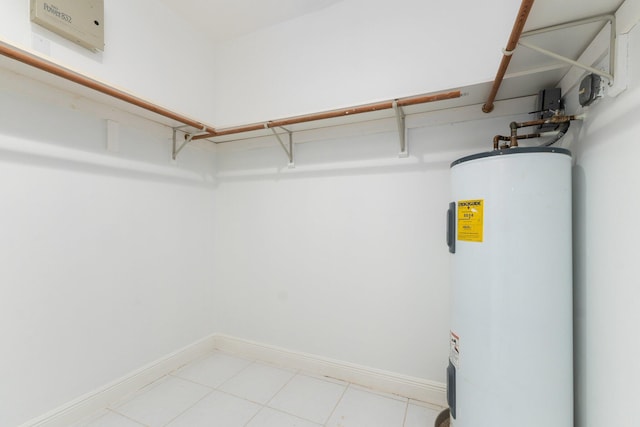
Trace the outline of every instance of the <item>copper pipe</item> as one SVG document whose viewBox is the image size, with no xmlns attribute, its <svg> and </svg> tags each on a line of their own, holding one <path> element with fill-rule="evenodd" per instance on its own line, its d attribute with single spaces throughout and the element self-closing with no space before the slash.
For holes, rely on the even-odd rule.
<svg viewBox="0 0 640 427">
<path fill-rule="evenodd" d="M 563 115 L 555 115 L 548 118 L 524 122 L 513 122 L 512 125 L 514 125 L 518 128 L 547 124 L 556 124 L 565 123 L 572 120 L 576 120 L 578 118 L 574 115 L 567 116 Z"/>
<path fill-rule="evenodd" d="M 388 101 L 329 111 L 269 121 L 264 123 L 259 123 L 242 126 L 232 127 L 220 129 L 210 133 L 193 136 L 193 140 L 241 133 L 308 122 L 326 119 L 341 117 L 393 108 L 395 103 L 400 107 L 444 100 L 458 98 L 462 95 L 459 90 L 450 92 L 432 95 L 422 95 L 409 97 Z"/>
<path fill-rule="evenodd" d="M 503 79 L 511 59 L 512 54 L 515 49 L 516 48 L 524 27 L 530 11 L 535 0 L 523 0 L 515 22 L 497 73 L 490 93 L 487 102 L 482 106 L 482 111 L 489 114 L 494 108 L 494 101 Z"/>
<path fill-rule="evenodd" d="M 499 141 L 511 141 L 511 136 L 508 136 L 496 135 L 493 140 L 493 149 L 496 150 L 503 147 L 499 147 Z M 516 137 L 518 140 L 523 139 L 527 139 L 538 138 L 542 136 L 540 133 L 531 133 L 533 134 L 517 135 Z M 511 148 L 507 145 L 505 145 L 504 148 Z"/>
<path fill-rule="evenodd" d="M 253 124 L 217 130 L 212 126 L 207 125 L 166 109 L 73 71 L 12 46 L 0 41 L 0 54 L 28 65 L 133 105 L 200 130 L 206 133 L 193 136 L 190 140 L 195 140 L 219 136 L 234 134 L 319 120 L 340 117 L 393 108 L 395 103 L 399 107 L 450 99 L 459 98 L 461 94 L 460 90 L 433 95 L 422 95 L 403 98 L 395 100 L 312 114 L 277 120 L 264 123 Z M 185 138 L 190 136 L 185 134 Z"/>
<path fill-rule="evenodd" d="M 568 124 L 573 120 L 581 119 L 581 116 L 571 115 L 554 115 L 554 116 L 544 119 L 522 122 L 511 122 L 509 126 L 510 128 L 510 136 L 496 135 L 493 140 L 493 149 L 496 150 L 504 148 L 512 148 L 518 146 L 518 140 L 523 139 L 536 138 L 541 137 L 544 133 L 535 133 L 524 135 L 517 135 L 517 129 L 521 128 L 546 124 L 559 124 L 557 125 L 567 124 L 566 128 L 560 131 L 559 140 L 568 128 Z M 509 141 L 508 145 L 499 146 L 499 141 Z M 548 145 L 555 143 L 558 140 L 556 139 Z"/>
<path fill-rule="evenodd" d="M 68 69 L 2 42 L 0 42 L 0 54 L 28 65 L 99 92 L 149 111 L 208 133 L 215 132 L 215 128 L 204 124 L 144 100 Z"/>
</svg>

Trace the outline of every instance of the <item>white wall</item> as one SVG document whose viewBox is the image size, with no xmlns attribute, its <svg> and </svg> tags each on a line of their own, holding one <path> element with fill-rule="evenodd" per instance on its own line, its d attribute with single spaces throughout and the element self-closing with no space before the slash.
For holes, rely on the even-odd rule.
<svg viewBox="0 0 640 427">
<path fill-rule="evenodd" d="M 307 113 L 447 89 L 492 80 L 501 57 L 501 51 L 518 9 L 518 2 L 466 2 L 458 14 L 452 15 L 451 8 L 442 3 L 407 0 L 393 1 L 343 0 L 320 10 L 230 41 L 215 45 L 182 15 L 158 0 L 105 1 L 105 51 L 95 54 L 31 22 L 29 18 L 29 1 L 4 1 L 0 22 L 0 39 L 31 49 L 53 60 L 208 124 L 222 127 Z M 492 16 L 491 31 L 487 31 L 487 22 L 477 19 L 480 14 Z M 451 61 L 434 63 L 432 58 L 452 57 Z"/>
<path fill-rule="evenodd" d="M 0 426 L 15 426 L 73 400 L 211 333 L 211 290 L 214 285 L 213 243 L 214 237 L 213 153 L 192 147 L 185 149 L 176 163 L 171 162 L 171 132 L 166 128 L 99 105 L 0 69 L 0 317 Z M 119 120 L 118 150 L 106 151 L 107 125 L 104 116 Z"/>
<path fill-rule="evenodd" d="M 214 50 L 215 64 L 215 109 L 216 125 L 223 126 L 263 121 L 436 91 L 492 80 L 501 57 L 500 47 L 504 45 L 518 10 L 519 2 L 466 2 L 455 15 L 447 3 L 416 0 L 379 1 L 363 0 L 344 0 L 317 12 L 279 24 L 217 46 Z M 491 16 L 490 24 L 477 16 Z M 434 58 L 450 58 L 450 60 L 434 62 Z"/>
<path fill-rule="evenodd" d="M 629 34 L 630 87 L 616 98 L 607 97 L 586 109 L 587 118 L 579 131 L 574 133 L 572 147 L 576 164 L 574 170 L 574 268 L 576 411 L 576 427 L 598 427 L 606 425 L 635 426 L 640 425 L 640 416 L 635 408 L 640 400 L 638 385 L 640 381 L 640 341 L 637 327 L 640 323 L 640 288 L 636 269 L 640 252 L 637 243 L 640 238 L 637 217 L 640 206 L 638 191 L 640 184 L 640 170 L 638 166 L 640 147 L 638 143 L 640 108 L 640 27 L 636 25 Z M 574 105 L 577 96 L 574 91 L 570 96 Z"/>
<path fill-rule="evenodd" d="M 397 159 L 398 142 L 393 119 L 387 131 L 367 132 L 374 124 L 353 126 L 352 134 L 296 145 L 296 169 L 287 169 L 285 153 L 270 140 L 224 145 L 218 151 L 217 225 L 215 323 L 221 332 L 265 343 L 443 383 L 448 354 L 449 308 L 449 255 L 445 241 L 445 213 L 450 198 L 449 163 L 462 155 L 491 149 L 492 136 L 508 131 L 508 123 L 515 118 L 504 111 L 531 111 L 533 100 L 497 107 L 497 116 L 487 119 L 477 106 L 435 114 L 449 123 L 415 127 L 409 131 L 410 158 Z"/>
<path fill-rule="evenodd" d="M 374 133 L 363 130 L 297 145 L 297 168 L 289 171 L 279 146 L 261 141 L 224 146 L 217 162 L 219 181 L 213 198 L 213 154 L 190 147 L 172 164 L 167 129 L 112 112 L 3 71 L 0 80 L 0 193 L 2 197 L 0 243 L 0 332 L 3 363 L 0 367 L 0 425 L 12 425 L 28 420 L 214 331 L 436 381 L 444 381 L 448 324 L 448 256 L 444 242 L 444 211 L 449 198 L 448 163 L 459 155 L 489 148 L 491 136 L 504 132 L 512 116 L 412 128 L 410 159 L 393 159 L 398 149 L 395 130 Z M 106 2 L 106 50 L 95 55 L 28 22 L 28 2 L 7 2 L 0 17 L 0 38 L 47 53 L 57 61 L 103 79 L 173 109 L 219 125 L 264 120 L 470 84 L 492 78 L 505 39 L 480 40 L 486 22 L 474 22 L 473 4 L 453 20 L 465 33 L 459 36 L 430 4 L 416 0 L 388 3 L 346 0 L 324 10 L 216 47 L 212 55 L 203 55 L 200 35 L 156 1 L 140 0 L 133 2 Z M 640 34 L 636 27 L 631 36 L 632 85 L 625 93 L 592 106 L 584 126 L 573 128 L 575 158 L 576 426 L 640 425 L 634 406 L 640 397 L 634 386 L 640 379 L 636 359 L 640 351 L 636 332 L 638 292 L 634 272 L 638 231 L 630 217 L 640 207 L 632 189 L 640 180 L 635 160 L 640 94 L 638 83 Z M 105 117 L 121 119 L 119 152 L 105 152 Z M 493 34 L 508 34 L 517 6 L 494 11 L 495 21 L 505 27 Z M 463 51 L 469 54 L 439 68 L 429 61 L 441 51 Z M 444 36 L 434 40 L 426 37 L 435 28 Z M 462 49 L 474 33 L 474 49 Z M 532 111 L 531 105 L 513 112 Z"/>
<path fill-rule="evenodd" d="M 171 161 L 171 132 L 167 128 L 22 77 L 7 70 L 0 70 L 0 224 L 0 327 L 2 363 L 0 367 L 0 425 L 15 425 L 47 412 L 201 338 L 212 333 L 210 310 L 214 267 L 212 253 L 214 204 L 213 153 L 194 146 L 186 147 L 177 162 Z M 0 37 L 6 42 L 33 50 L 61 64 L 100 79 L 194 118 L 210 118 L 211 106 L 208 96 L 193 96 L 211 93 L 212 56 L 203 55 L 202 36 L 160 3 L 147 0 L 105 2 L 105 52 L 95 54 L 29 22 L 29 1 L 5 1 L 0 16 Z M 117 149 L 107 152 L 107 118 L 118 122 Z"/>
<path fill-rule="evenodd" d="M 149 0 L 117 1 L 105 1 L 105 51 L 100 53 L 93 53 L 31 22 L 29 16 L 29 1 L 8 0 L 3 2 L 0 18 L 0 38 L 9 43 L 32 50 L 64 66 L 72 68 L 159 104 L 164 107 L 210 124 L 214 118 L 211 98 L 214 88 L 211 72 L 214 64 L 213 56 L 206 54 L 206 40 L 187 21 L 160 2 Z"/>
<path fill-rule="evenodd" d="M 212 332 L 221 332 L 379 368 L 442 381 L 446 353 L 448 294 L 442 211 L 448 196 L 448 164 L 452 156 L 448 128 L 411 131 L 416 140 L 414 158 L 384 165 L 398 150 L 394 131 L 299 146 L 298 162 L 327 170 L 283 176 L 242 177 L 282 161 L 280 148 L 229 154 L 219 162 L 222 175 L 229 173 L 214 198 L 211 153 L 187 147 L 176 164 L 171 162 L 168 130 L 2 70 L 0 108 L 0 186 L 3 199 L 1 240 L 0 317 L 3 363 L 0 369 L 0 425 L 14 425 L 46 412 Z M 492 78 L 504 40 L 486 40 L 474 55 L 487 54 L 486 67 L 478 69 L 475 56 L 437 69 L 429 61 L 433 50 L 457 49 L 467 42 L 417 0 L 390 5 L 348 0 L 340 5 L 226 44 L 207 55 L 204 38 L 159 2 L 139 0 L 132 2 L 105 2 L 105 51 L 96 55 L 29 22 L 28 2 L 7 2 L 0 17 L 0 38 L 180 112 L 214 124 L 252 121 L 419 93 Z M 118 152 L 106 152 L 106 118 L 121 121 Z M 471 10 L 455 22 L 484 35 Z M 453 42 L 449 46 L 425 36 L 435 26 Z M 505 35 L 516 9 L 497 11 Z M 473 145 L 472 124 L 460 130 Z M 427 150 L 447 152 L 436 159 L 426 158 Z M 484 148 L 499 123 L 481 140 Z M 290 36 L 301 29 L 308 39 Z M 330 30 L 320 22 L 336 23 Z"/>
</svg>

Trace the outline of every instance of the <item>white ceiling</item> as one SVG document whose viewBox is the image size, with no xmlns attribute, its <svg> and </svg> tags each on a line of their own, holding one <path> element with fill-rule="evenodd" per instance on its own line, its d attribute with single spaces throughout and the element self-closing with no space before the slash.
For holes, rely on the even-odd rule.
<svg viewBox="0 0 640 427">
<path fill-rule="evenodd" d="M 160 0 L 171 9 L 185 18 L 210 37 L 211 42 L 231 39 L 317 11 L 346 0 Z M 525 31 L 597 15 L 614 12 L 624 0 L 536 0 L 528 19 Z M 460 6 L 459 2 L 451 1 L 445 3 L 450 9 L 450 15 L 454 16 L 459 13 Z M 492 31 L 492 17 L 488 11 L 486 16 L 478 16 L 477 19 L 487 22 L 486 31 Z M 515 0 L 493 0 L 501 2 L 510 7 Z M 504 33 L 505 43 L 509 35 Z"/>
<path fill-rule="evenodd" d="M 185 18 L 206 33 L 212 42 L 216 42 L 236 38 L 248 33 L 304 15 L 315 12 L 343 0 L 161 0 L 171 9 Z"/>
<path fill-rule="evenodd" d="M 335 4 L 352 0 L 160 0 L 193 24 L 214 43 L 231 39 L 308 14 L 312 14 Z M 570 68 L 567 64 L 520 46 L 513 57 L 504 82 L 498 94 L 497 100 L 533 95 L 543 88 L 556 86 Z M 527 21 L 524 32 L 532 30 L 603 14 L 613 14 L 624 0 L 536 0 Z M 530 37 L 526 41 L 576 60 L 604 25 L 604 21 Z M 471 102 L 483 102 L 491 88 L 491 81 L 461 89 L 468 94 L 466 98 L 437 104 L 452 106 L 467 105 Z M 486 22 L 486 31 L 504 31 L 505 25 L 496 25 L 489 9 L 486 16 L 477 16 L 478 20 Z M 456 16 L 460 8 L 460 2 L 450 1 L 443 4 L 450 10 L 450 16 Z M 501 2 L 512 10 L 519 0 L 492 0 Z M 504 45 L 495 48 L 503 48 L 506 44 L 510 33 L 495 34 L 504 40 Z M 451 58 L 433 58 L 435 62 L 446 62 Z M 432 109 L 431 104 L 420 108 L 426 111 Z M 443 3 L 439 3 L 438 10 L 442 10 Z M 331 14 L 318 14 L 320 18 Z M 325 27 L 332 28 L 329 21 Z M 389 0 L 371 0 L 376 1 L 393 1 Z M 434 33 L 434 38 L 441 36 Z"/>
<path fill-rule="evenodd" d="M 525 27 L 525 31 L 558 24 L 574 20 L 582 19 L 588 17 L 615 12 L 624 0 L 536 0 L 530 14 Z"/>
<path fill-rule="evenodd" d="M 199 29 L 213 43 L 240 37 L 249 33 L 312 13 L 347 0 L 161 0 L 172 10 L 181 15 Z M 528 31 L 594 16 L 614 13 L 624 0 L 535 0 L 524 30 Z M 527 76 L 524 85 L 538 88 L 553 86 L 568 72 L 569 66 L 562 62 L 523 47 L 519 47 L 511 62 L 507 75 L 522 74 Z M 526 40 L 531 43 L 573 59 L 577 59 L 603 26 L 605 22 L 599 22 L 554 32 L 533 36 Z M 488 9 L 487 16 L 478 16 L 477 19 L 486 22 L 486 31 L 503 31 L 504 26 L 492 25 L 492 15 Z M 446 8 L 450 8 L 450 16 L 456 16 L 460 7 L 459 1 L 444 2 Z M 498 99 L 525 95 L 525 93 L 510 93 L 506 90 L 501 90 Z M 520 0 L 492 0 L 502 2 L 507 7 L 513 8 L 513 3 Z M 503 38 L 506 46 L 510 33 L 496 35 Z M 451 58 L 434 58 L 434 62 L 447 62 Z M 514 87 L 522 87 L 523 82 L 519 81 Z M 530 70 L 542 70 L 538 73 L 531 73 Z M 437 9 L 442 10 L 443 5 L 439 4 Z M 331 28 L 331 23 L 327 23 L 327 28 Z M 434 38 L 440 36 L 434 33 Z M 495 46 L 499 49 L 505 46 Z"/>
</svg>

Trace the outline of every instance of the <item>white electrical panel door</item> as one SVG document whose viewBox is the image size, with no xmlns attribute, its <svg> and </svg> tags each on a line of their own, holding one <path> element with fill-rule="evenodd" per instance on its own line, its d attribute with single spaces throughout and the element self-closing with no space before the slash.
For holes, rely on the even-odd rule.
<svg viewBox="0 0 640 427">
<path fill-rule="evenodd" d="M 80 45 L 93 51 L 104 50 L 104 0 L 31 0 L 30 9 L 31 21 Z"/>
</svg>

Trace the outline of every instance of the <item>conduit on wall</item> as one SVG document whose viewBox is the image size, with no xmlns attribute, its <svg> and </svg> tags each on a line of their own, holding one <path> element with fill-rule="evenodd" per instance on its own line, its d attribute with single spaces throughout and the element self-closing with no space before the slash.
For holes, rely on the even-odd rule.
<svg viewBox="0 0 640 427">
<path fill-rule="evenodd" d="M 342 109 L 334 110 L 259 123 L 217 130 L 215 127 L 205 124 L 169 110 L 103 83 L 71 70 L 4 42 L 0 40 L 0 54 L 33 67 L 125 102 L 196 129 L 201 132 L 194 134 L 186 133 L 184 143 L 179 146 L 176 142 L 176 130 L 184 128 L 183 126 L 174 128 L 174 147 L 173 154 L 174 158 L 183 147 L 190 141 L 220 136 L 281 127 L 294 124 L 347 116 L 387 109 L 393 109 L 404 118 L 400 108 L 406 106 L 457 98 L 461 96 L 461 91 L 454 91 L 440 94 L 420 95 Z M 288 153 L 292 164 L 292 153 Z"/>
</svg>

